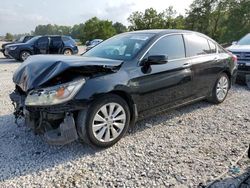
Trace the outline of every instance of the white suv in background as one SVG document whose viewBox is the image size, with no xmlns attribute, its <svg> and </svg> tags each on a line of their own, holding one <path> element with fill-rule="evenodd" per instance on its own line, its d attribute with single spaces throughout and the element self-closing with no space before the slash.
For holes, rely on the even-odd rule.
<svg viewBox="0 0 250 188">
<path fill-rule="evenodd" d="M 232 45 L 226 49 L 236 55 L 238 59 L 238 72 L 237 81 L 246 83 L 245 82 L 249 83 L 250 81 L 250 33 L 246 35 L 237 42 L 233 42 Z"/>
</svg>

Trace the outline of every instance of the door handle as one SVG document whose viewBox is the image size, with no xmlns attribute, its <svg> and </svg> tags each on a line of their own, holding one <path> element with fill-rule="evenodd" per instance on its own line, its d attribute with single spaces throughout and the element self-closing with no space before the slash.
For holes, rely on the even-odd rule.
<svg viewBox="0 0 250 188">
<path fill-rule="evenodd" d="M 184 68 L 188 68 L 192 66 L 191 65 L 190 63 L 186 63 L 185 64 L 184 63 L 182 67 Z"/>
</svg>

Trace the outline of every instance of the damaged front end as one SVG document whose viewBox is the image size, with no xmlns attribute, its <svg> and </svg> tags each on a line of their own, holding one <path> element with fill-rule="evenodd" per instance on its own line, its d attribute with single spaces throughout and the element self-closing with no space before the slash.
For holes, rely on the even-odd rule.
<svg viewBox="0 0 250 188">
<path fill-rule="evenodd" d="M 36 134 L 43 134 L 45 139 L 49 144 L 58 145 L 64 145 L 69 143 L 79 138 L 78 137 L 75 121 L 76 112 L 86 107 L 84 105 L 75 101 L 70 101 L 74 95 L 84 83 L 82 80 L 73 90 L 73 84 L 59 85 L 56 88 L 52 87 L 45 89 L 34 90 L 26 94 L 17 86 L 16 90 L 9 95 L 14 105 L 15 109 L 14 113 L 16 120 L 22 117 L 25 119 L 25 124 L 32 128 Z"/>
<path fill-rule="evenodd" d="M 54 145 L 64 145 L 78 139 L 78 135 L 75 120 L 79 111 L 87 108 L 87 101 L 83 102 L 82 99 L 75 99 L 75 97 L 85 84 L 87 80 L 107 74 L 116 72 L 120 66 L 122 62 L 115 61 L 111 62 L 105 59 L 95 58 L 70 57 L 60 56 L 60 61 L 58 56 L 39 56 L 35 57 L 31 57 L 18 68 L 13 77 L 13 80 L 16 85 L 16 88 L 14 92 L 9 95 L 14 105 L 15 110 L 14 113 L 16 120 L 22 116 L 25 120 L 25 124 L 32 128 L 36 134 L 43 134 L 47 142 Z"/>
</svg>

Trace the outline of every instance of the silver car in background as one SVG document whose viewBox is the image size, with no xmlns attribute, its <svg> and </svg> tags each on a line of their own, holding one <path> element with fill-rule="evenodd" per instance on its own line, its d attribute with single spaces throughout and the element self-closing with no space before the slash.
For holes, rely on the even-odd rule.
<svg viewBox="0 0 250 188">
<path fill-rule="evenodd" d="M 250 83 L 250 33 L 246 35 L 237 42 L 233 42 L 231 46 L 228 48 L 226 49 L 235 55 L 237 56 L 238 62 L 238 72 L 237 81 L 241 82 L 242 83 Z"/>
</svg>

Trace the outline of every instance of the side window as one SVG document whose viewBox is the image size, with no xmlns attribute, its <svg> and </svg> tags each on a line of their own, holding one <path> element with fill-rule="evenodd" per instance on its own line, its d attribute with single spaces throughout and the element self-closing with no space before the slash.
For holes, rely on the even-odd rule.
<svg viewBox="0 0 250 188">
<path fill-rule="evenodd" d="M 40 39 L 39 37 L 37 44 L 38 48 L 47 48 L 48 47 L 48 43 L 49 43 L 48 37 L 41 37 Z"/>
<path fill-rule="evenodd" d="M 51 46 L 53 47 L 60 48 L 62 44 L 62 40 L 61 37 L 52 37 L 51 40 Z"/>
<path fill-rule="evenodd" d="M 62 37 L 62 39 L 65 43 L 66 42 L 70 41 L 70 38 L 66 37 Z"/>
<path fill-rule="evenodd" d="M 162 38 L 149 50 L 148 55 L 167 55 L 169 60 L 181 58 L 185 58 L 185 49 L 182 35 L 170 35 L 172 36 L 167 36 Z"/>
<path fill-rule="evenodd" d="M 209 41 L 205 38 L 194 34 L 188 34 L 184 35 L 184 37 L 187 51 L 187 55 L 188 57 L 200 55 L 206 54 L 210 53 L 210 48 L 208 42 Z"/>
<path fill-rule="evenodd" d="M 213 43 L 215 42 L 213 42 L 209 40 L 208 40 L 210 48 L 210 53 L 216 53 L 217 52 L 216 47 L 217 46 Z"/>
</svg>

